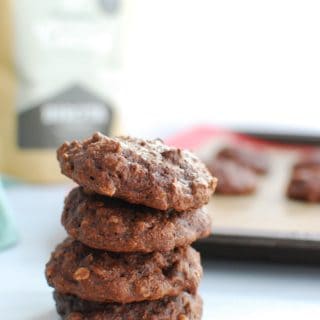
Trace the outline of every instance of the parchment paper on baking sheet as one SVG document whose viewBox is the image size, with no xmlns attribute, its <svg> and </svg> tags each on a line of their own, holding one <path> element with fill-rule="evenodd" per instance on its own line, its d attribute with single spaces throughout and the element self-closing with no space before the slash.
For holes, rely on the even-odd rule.
<svg viewBox="0 0 320 320">
<path fill-rule="evenodd" d="M 257 190 L 253 195 L 235 196 L 214 194 L 208 206 L 213 219 L 213 237 L 219 235 L 234 237 L 244 236 L 255 238 L 306 240 L 313 240 L 319 242 L 320 249 L 320 204 L 291 200 L 286 197 L 286 190 L 290 177 L 292 165 L 302 153 L 311 151 L 315 147 L 279 144 L 253 138 L 215 129 L 209 129 L 192 131 L 178 135 L 169 140 L 168 143 L 191 149 L 204 160 L 210 159 L 222 147 L 233 144 L 255 147 L 261 149 L 270 160 L 270 170 L 266 175 L 259 177 Z"/>
</svg>

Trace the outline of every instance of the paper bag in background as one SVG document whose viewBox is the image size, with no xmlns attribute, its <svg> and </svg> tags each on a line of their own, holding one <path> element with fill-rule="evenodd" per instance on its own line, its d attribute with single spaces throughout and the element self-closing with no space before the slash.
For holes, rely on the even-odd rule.
<svg viewBox="0 0 320 320">
<path fill-rule="evenodd" d="M 107 134 L 113 134 L 116 129 L 116 92 L 119 84 L 120 54 L 120 39 L 123 4 L 118 0 L 50 0 L 46 1 L 30 0 L 1 0 L 0 5 L 0 152 L 0 171 L 28 181 L 51 182 L 61 180 L 55 154 L 56 147 L 66 140 L 83 138 L 98 130 Z"/>
</svg>

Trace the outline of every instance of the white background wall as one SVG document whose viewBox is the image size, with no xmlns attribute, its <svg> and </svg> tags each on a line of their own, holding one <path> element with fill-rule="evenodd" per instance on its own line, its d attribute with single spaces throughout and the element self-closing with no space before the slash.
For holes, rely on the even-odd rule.
<svg viewBox="0 0 320 320">
<path fill-rule="evenodd" d="M 279 130 L 308 131 L 320 130 L 320 0 L 223 0 L 219 1 L 203 0 L 128 0 L 131 8 L 126 22 L 127 36 L 125 55 L 125 88 L 121 95 L 122 120 L 125 131 L 139 135 L 164 135 L 184 126 L 197 123 L 210 123 L 246 127 L 271 128 L 275 127 Z"/>
</svg>

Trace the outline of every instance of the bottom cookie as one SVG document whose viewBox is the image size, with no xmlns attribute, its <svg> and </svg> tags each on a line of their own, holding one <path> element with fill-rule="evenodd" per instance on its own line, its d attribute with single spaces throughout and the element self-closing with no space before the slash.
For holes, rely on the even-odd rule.
<svg viewBox="0 0 320 320">
<path fill-rule="evenodd" d="M 68 320 L 153 320 L 200 320 L 202 315 L 202 300 L 199 295 L 191 295 L 187 293 L 183 293 L 176 297 L 166 297 L 160 300 L 146 301 L 126 304 L 110 303 L 103 303 L 91 302 L 80 299 L 72 295 L 66 295 L 55 291 L 54 296 L 57 310 L 63 319 Z"/>
</svg>

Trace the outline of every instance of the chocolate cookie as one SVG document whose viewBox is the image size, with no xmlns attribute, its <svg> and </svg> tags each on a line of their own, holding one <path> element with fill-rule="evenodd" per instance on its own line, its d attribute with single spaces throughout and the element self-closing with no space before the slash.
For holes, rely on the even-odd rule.
<svg viewBox="0 0 320 320">
<path fill-rule="evenodd" d="M 188 245 L 200 238 L 208 236 L 211 231 L 211 223 L 210 216 L 204 208 L 197 209 L 187 212 L 182 212 L 162 211 L 142 206 L 129 204 L 121 200 L 95 194 L 88 194 L 84 192 L 82 188 L 76 188 L 70 192 L 65 200 L 65 204 L 62 219 L 62 223 L 66 229 L 70 236 L 93 248 L 107 250 L 117 252 L 137 252 L 170 251 L 175 247 Z"/>
<path fill-rule="evenodd" d="M 218 184 L 216 190 L 217 193 L 229 195 L 241 195 L 250 194 L 256 191 L 257 184 L 257 180 L 256 175 L 246 168 L 236 163 L 236 162 L 225 159 L 216 159 L 207 165 L 210 172 L 216 176 L 218 180 Z"/>
<path fill-rule="evenodd" d="M 108 303 L 102 303 L 92 302 L 80 299 L 75 296 L 62 294 L 55 291 L 54 296 L 58 313 L 66 320 L 170 320 L 200 320 L 202 313 L 202 299 L 197 295 L 191 295 L 184 292 L 175 297 L 165 297 L 160 300 L 137 302 L 128 304 Z"/>
<path fill-rule="evenodd" d="M 75 240 L 67 239 L 56 248 L 46 266 L 46 275 L 48 283 L 58 291 L 65 294 L 72 294 L 82 299 L 91 301 L 129 303 L 137 301 L 161 299 L 165 296 L 177 296 L 184 290 L 194 295 L 202 274 L 199 253 L 190 247 L 180 247 L 168 252 L 157 252 L 145 254 L 130 253 L 122 254 L 92 249 Z"/>
<path fill-rule="evenodd" d="M 228 159 L 237 162 L 238 164 L 251 170 L 258 174 L 264 174 L 268 172 L 269 166 L 268 160 L 265 154 L 249 149 L 240 147 L 230 146 L 231 147 L 226 147 L 219 151 L 217 155 L 217 159 Z"/>
<path fill-rule="evenodd" d="M 320 166 L 316 167 L 317 166 L 308 166 L 306 167 L 297 167 L 293 170 L 291 178 L 287 190 L 287 195 L 289 198 L 307 201 L 310 202 L 320 202 Z"/>
<path fill-rule="evenodd" d="M 80 141 L 66 142 L 58 149 L 57 154 L 62 173 L 71 178 L 80 185 L 99 194 L 120 198 L 131 203 L 143 205 L 161 210 L 173 209 L 177 211 L 184 211 L 198 208 L 207 203 L 216 186 L 216 179 L 212 177 L 201 161 L 190 152 L 166 146 L 159 140 L 144 140 L 128 137 L 110 138 L 97 133 L 90 138 L 81 142 Z"/>
</svg>

